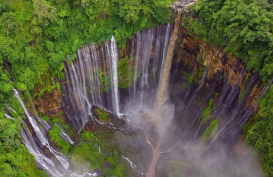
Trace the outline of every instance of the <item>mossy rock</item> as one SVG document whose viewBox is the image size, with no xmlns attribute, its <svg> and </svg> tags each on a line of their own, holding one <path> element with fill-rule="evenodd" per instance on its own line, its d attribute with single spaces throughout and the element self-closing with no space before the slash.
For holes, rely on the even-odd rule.
<svg viewBox="0 0 273 177">
<path fill-rule="evenodd" d="M 210 139 L 214 137 L 219 127 L 219 124 L 218 119 L 217 121 L 216 119 L 212 121 L 209 125 L 204 132 L 201 137 L 201 142 L 205 142 Z"/>
</svg>

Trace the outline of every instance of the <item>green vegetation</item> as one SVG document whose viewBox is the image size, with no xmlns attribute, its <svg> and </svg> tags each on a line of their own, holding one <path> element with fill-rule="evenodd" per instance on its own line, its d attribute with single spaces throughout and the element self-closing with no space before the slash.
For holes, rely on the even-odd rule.
<svg viewBox="0 0 273 177">
<path fill-rule="evenodd" d="M 50 118 L 43 116 L 39 116 L 48 123 L 50 122 Z"/>
<path fill-rule="evenodd" d="M 268 93 L 265 98 L 260 101 L 260 110 L 258 114 L 254 119 L 255 123 L 249 126 L 251 127 L 248 127 L 246 141 L 254 145 L 256 151 L 258 156 L 262 162 L 262 165 L 264 169 L 266 174 L 268 177 L 273 176 L 273 122 L 273 107 L 272 109 L 273 101 L 273 87 L 271 87 Z"/>
<path fill-rule="evenodd" d="M 196 81 L 196 78 L 194 74 L 192 74 L 185 72 L 181 72 L 183 73 L 183 77 L 187 78 L 185 80 L 187 81 L 183 83 L 183 87 L 188 88 L 190 87 L 192 83 Z"/>
<path fill-rule="evenodd" d="M 101 43 L 108 39 L 114 34 L 121 47 L 125 45 L 125 41 L 138 31 L 145 28 L 149 28 L 167 22 L 171 0 L 133 1 L 118 0 L 84 1 L 56 0 L 35 0 L 31 1 L 27 0 L 16 0 L 12 1 L 6 0 L 2 0 L 0 6 L 0 21 L 1 19 L 0 32 L 0 58 L 1 72 L 0 83 L 2 81 L 0 93 L 2 97 L 5 96 L 1 101 L 8 99 L 12 94 L 13 86 L 23 91 L 29 90 L 33 95 L 33 90 L 35 86 L 40 86 L 40 90 L 39 96 L 46 90 L 51 91 L 54 84 L 58 89 L 61 88 L 53 83 L 55 74 L 60 78 L 64 75 L 60 73 L 63 68 L 63 61 L 66 57 L 68 61 L 74 60 L 76 51 L 84 44 L 94 42 Z M 16 84 L 11 82 L 11 78 L 4 68 L 4 61 L 6 66 L 10 67 L 14 76 L 17 80 Z M 45 82 L 47 80 L 53 81 L 50 84 Z"/>
<path fill-rule="evenodd" d="M 119 88 L 126 88 L 131 85 L 132 78 L 130 78 L 131 74 L 130 76 L 130 71 L 132 71 L 132 67 L 129 63 L 128 57 L 122 59 L 120 59 L 118 63 L 118 80 Z"/>
<path fill-rule="evenodd" d="M 1 123 L 0 148 L 0 176 L 26 176 L 33 177 L 45 175 L 37 169 L 33 156 L 31 156 L 23 145 L 19 135 L 20 122 L 13 122 L 3 116 L 6 109 L 6 104 L 11 105 L 22 116 L 22 110 L 19 104 L 14 101 L 13 94 L 13 89 L 16 88 L 26 94 L 21 97 L 26 98 L 30 104 L 36 96 L 41 97 L 45 91 L 51 92 L 56 87 L 60 92 L 60 85 L 55 82 L 55 78 L 64 79 L 63 68 L 63 62 L 66 58 L 69 64 L 76 56 L 76 51 L 85 44 L 89 44 L 95 42 L 99 44 L 115 35 L 116 40 L 123 49 L 126 41 L 131 35 L 143 29 L 153 27 L 161 23 L 166 23 L 168 18 L 169 10 L 169 6 L 172 0 L 152 0 L 148 1 L 138 0 L 86 0 L 82 1 L 62 0 L 1 0 L 0 5 L 0 96 L 0 119 Z M 51 140 L 55 142 L 65 153 L 69 153 L 70 147 L 59 135 L 59 128 L 55 126 L 50 132 Z M 121 80 L 121 87 L 126 87 L 125 81 Z M 110 172 L 120 177 L 118 169 L 116 172 Z M 13 75 L 17 81 L 13 83 Z M 109 90 L 106 84 L 105 91 Z M 12 73 L 8 72 L 7 67 Z"/>
<path fill-rule="evenodd" d="M 176 161 L 172 160 L 174 161 L 168 161 L 166 166 L 168 177 L 184 177 L 180 175 L 184 175 L 183 174 L 182 172 L 184 167 L 187 166 L 187 163 L 182 161 Z"/>
<path fill-rule="evenodd" d="M 22 143 L 19 133 L 20 122 L 16 114 L 12 112 L 9 113 L 15 118 L 15 122 L 5 118 L 6 104 L 11 105 L 24 120 L 23 111 L 18 102 L 13 97 L 13 89 L 17 88 L 25 93 L 24 98 L 40 97 L 46 91 L 50 92 L 56 87 L 60 92 L 60 85 L 55 82 L 55 78 L 64 79 L 63 68 L 63 62 L 66 58 L 69 64 L 76 56 L 75 52 L 85 44 L 89 44 L 95 42 L 99 44 L 114 35 L 121 48 L 125 48 L 125 42 L 136 32 L 168 21 L 169 7 L 172 0 L 86 0 L 79 1 L 65 0 L 1 0 L 0 5 L 0 119 L 0 176 L 25 176 L 34 177 L 47 175 L 36 167 L 34 158 Z M 247 63 L 247 68 L 260 72 L 266 83 L 273 75 L 273 8 L 272 1 L 260 0 L 200 0 L 191 10 L 191 14 L 183 18 L 182 24 L 187 30 L 212 46 L 223 47 L 229 54 L 233 54 Z M 60 128 L 55 125 L 49 133 L 53 142 L 66 154 L 71 153 L 71 160 L 77 162 L 75 167 L 90 163 L 87 168 L 96 169 L 103 169 L 105 176 L 124 176 L 125 167 L 122 163 L 117 150 L 111 142 L 112 134 L 106 131 L 101 134 L 93 134 L 87 131 L 82 134 L 80 143 L 73 148 L 59 136 Z M 247 141 L 254 145 L 261 160 L 267 176 L 273 176 L 273 156 L 272 141 L 273 113 L 272 109 L 273 101 L 273 88 L 260 103 L 261 109 L 247 133 Z M 119 88 L 127 88 L 130 84 L 129 72 L 131 68 L 126 57 L 118 62 L 119 74 Z M 215 120 L 208 125 L 201 139 L 205 141 L 216 133 L 219 123 Z M 210 100 L 200 119 L 207 123 L 211 112 L 214 108 L 213 100 Z M 101 70 L 100 77 L 103 85 L 103 91 L 107 92 L 110 88 L 110 78 Z M 103 123 L 109 119 L 109 115 L 104 112 L 98 112 L 99 118 Z M 46 119 L 49 123 L 60 122 L 60 117 L 52 120 Z M 194 81 L 194 77 L 188 74 L 189 84 Z M 174 173 L 178 173 L 175 166 L 168 168 Z M 61 122 L 66 131 L 69 127 Z M 97 147 L 101 147 L 101 155 Z M 76 132 L 67 132 L 73 135 Z"/>
<path fill-rule="evenodd" d="M 240 100 L 245 97 L 246 92 L 245 94 L 246 89 L 246 85 L 249 81 L 249 73 L 246 77 L 246 79 L 244 81 L 242 89 L 240 93 L 239 98 Z"/>
<path fill-rule="evenodd" d="M 226 51 L 230 54 L 233 54 L 247 63 L 248 69 L 260 70 L 265 82 L 273 76 L 272 64 L 273 62 L 273 34 L 272 36 L 273 28 L 273 10 L 272 1 L 262 0 L 257 1 L 255 0 L 222 0 L 218 1 L 210 0 L 199 0 L 197 4 L 191 9 L 192 14 L 183 19 L 182 25 L 204 41 L 211 45 L 220 47 L 224 46 Z M 193 15 L 194 18 L 189 17 Z"/>
<path fill-rule="evenodd" d="M 88 131 L 84 131 L 81 135 L 81 142 L 73 148 L 71 158 L 74 164 L 74 168 L 76 171 L 81 169 L 84 164 L 86 168 L 93 170 L 97 170 L 102 169 L 104 172 L 104 176 L 110 177 L 114 176 L 119 177 L 123 177 L 125 168 L 123 163 L 122 163 L 117 150 L 111 142 L 112 137 L 113 133 L 109 132 L 107 131 L 101 131 L 98 133 L 91 133 Z"/>
<path fill-rule="evenodd" d="M 111 88 L 111 80 L 110 76 L 105 74 L 103 71 L 103 68 L 102 70 L 101 68 L 100 73 L 99 75 L 102 86 L 102 91 L 104 92 L 108 92 Z"/>
<path fill-rule="evenodd" d="M 103 123 L 108 122 L 111 120 L 109 118 L 110 114 L 108 112 L 104 111 L 101 109 L 96 109 L 96 111 L 98 115 L 98 117 L 101 123 L 102 122 Z"/>
<path fill-rule="evenodd" d="M 93 42 L 101 43 L 115 34 L 117 43 L 124 47 L 126 40 L 139 30 L 155 26 L 161 23 L 167 23 L 169 11 L 169 6 L 172 0 L 159 0 L 145 1 L 139 0 L 135 1 L 121 0 L 81 1 L 59 0 L 16 0 L 12 1 L 6 0 L 2 0 L 0 6 L 0 18 L 1 22 L 0 29 L 1 29 L 0 36 L 1 43 L 0 48 L 0 65 L 4 66 L 3 62 L 12 69 L 13 74 L 17 81 L 16 85 L 10 81 L 7 73 L 1 76 L 1 80 L 5 83 L 1 89 L 1 93 L 10 93 L 14 85 L 20 90 L 26 91 L 28 89 L 31 93 L 35 86 L 40 85 L 40 95 L 46 90 L 51 90 L 53 85 L 59 89 L 60 87 L 54 84 L 54 78 L 55 74 L 60 78 L 64 75 L 60 73 L 63 68 L 63 61 L 66 57 L 68 61 L 74 60 L 76 51 L 85 44 L 89 44 Z M 47 80 L 53 80 L 50 84 L 44 82 Z"/>
<path fill-rule="evenodd" d="M 50 139 L 53 142 L 59 147 L 60 151 L 66 154 L 68 154 L 69 150 L 71 149 L 71 145 L 67 142 L 61 137 L 60 132 L 61 131 L 60 127 L 57 126 L 57 124 L 54 124 L 52 129 L 49 131 Z"/>
<path fill-rule="evenodd" d="M 128 57 L 127 57 L 120 59 L 118 62 L 118 87 L 121 88 L 125 88 L 129 87 L 132 83 L 130 82 L 132 81 L 130 77 L 130 71 L 132 70 L 132 66 L 129 63 Z M 102 91 L 104 92 L 108 92 L 111 88 L 111 79 L 109 75 L 108 74 L 110 73 L 104 73 L 103 69 L 101 69 L 99 74 L 102 86 Z"/>
<path fill-rule="evenodd" d="M 201 137 L 201 142 L 205 142 L 213 137 L 214 137 L 214 136 L 216 133 L 219 127 L 219 124 L 217 119 L 216 119 L 212 121 L 209 125 L 204 132 Z"/>
<path fill-rule="evenodd" d="M 200 123 L 203 119 L 203 125 L 205 125 L 210 118 L 211 110 L 212 112 L 215 108 L 215 104 L 213 103 L 213 99 L 210 99 L 208 105 L 204 110 L 202 114 L 198 120 Z"/>
<path fill-rule="evenodd" d="M 20 121 L 19 120 L 15 120 L 15 122 L 9 119 L 5 118 L 5 117 L 1 112 L 0 117 L 0 176 L 11 177 L 21 176 L 24 177 L 30 176 L 33 177 L 39 176 L 40 177 L 46 176 L 48 175 L 44 172 L 38 169 L 34 157 L 30 154 L 26 148 L 21 142 L 21 138 L 19 134 L 20 129 L 19 128 Z"/>
</svg>

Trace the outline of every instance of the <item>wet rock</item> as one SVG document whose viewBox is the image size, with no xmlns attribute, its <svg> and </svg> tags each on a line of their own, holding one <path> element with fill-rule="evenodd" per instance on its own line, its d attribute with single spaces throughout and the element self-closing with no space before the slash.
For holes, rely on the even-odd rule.
<svg viewBox="0 0 273 177">
<path fill-rule="evenodd" d="M 46 116 L 52 118 L 56 117 L 62 113 L 61 102 L 61 101 L 58 89 L 56 88 L 52 90 L 52 92 L 45 91 L 43 95 L 39 98 L 38 95 L 35 99 L 35 101 L 38 103 L 35 105 L 38 112 L 41 113 Z"/>
<path fill-rule="evenodd" d="M 198 0 L 178 0 L 172 4 L 171 7 L 176 13 L 177 11 L 178 13 L 179 9 L 183 9 L 185 10 L 189 7 L 195 4 Z"/>
</svg>

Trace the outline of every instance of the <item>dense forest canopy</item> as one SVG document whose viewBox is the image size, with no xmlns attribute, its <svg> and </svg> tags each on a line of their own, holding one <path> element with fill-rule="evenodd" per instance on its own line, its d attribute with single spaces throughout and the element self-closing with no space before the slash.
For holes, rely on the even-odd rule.
<svg viewBox="0 0 273 177">
<path fill-rule="evenodd" d="M 6 118 L 4 114 L 7 110 L 7 105 L 12 106 L 22 118 L 24 112 L 13 96 L 13 89 L 15 88 L 24 92 L 24 99 L 34 98 L 34 87 L 43 88 L 38 92 L 51 91 L 54 87 L 60 89 L 60 85 L 55 82 L 55 77 L 64 77 L 62 72 L 64 59 L 70 62 L 76 57 L 76 51 L 85 44 L 89 44 L 95 42 L 99 44 L 114 35 L 121 48 L 125 47 L 126 40 L 140 30 L 168 22 L 172 0 L 46 0 L 0 0 L 0 117 L 0 176 L 47 176 L 44 172 L 38 170 L 34 158 L 28 153 L 19 136 L 20 126 L 20 119 L 11 120 Z M 231 55 L 233 54 L 247 63 L 248 69 L 261 72 L 265 85 L 273 76 L 273 0 L 201 0 L 183 16 L 182 25 L 190 32 L 210 45 L 217 47 L 223 47 Z M 268 177 L 273 175 L 273 91 L 272 87 L 260 104 L 260 112 L 246 128 L 247 141 L 254 145 Z M 12 116 L 19 118 L 16 114 L 11 112 Z"/>
</svg>

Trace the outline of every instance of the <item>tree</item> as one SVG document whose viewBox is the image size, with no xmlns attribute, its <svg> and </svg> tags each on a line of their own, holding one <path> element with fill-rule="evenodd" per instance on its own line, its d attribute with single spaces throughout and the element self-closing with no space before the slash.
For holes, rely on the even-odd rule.
<svg viewBox="0 0 273 177">
<path fill-rule="evenodd" d="M 2 13 L 7 12 L 11 9 L 10 8 L 5 0 L 2 0 L 0 3 L 0 15 L 2 15 Z"/>
<path fill-rule="evenodd" d="M 14 50 L 16 49 L 16 41 L 9 37 L 1 36 L 0 34 L 0 42 L 1 40 L 0 47 L 0 59 L 5 59 L 12 63 L 13 63 L 19 59 L 18 51 Z"/>
<path fill-rule="evenodd" d="M 37 18 L 32 19 L 36 21 L 35 23 L 32 24 L 36 24 L 43 27 L 44 26 L 48 26 L 50 22 L 54 22 L 57 18 L 57 12 L 56 8 L 50 5 L 47 1 L 41 0 L 33 0 L 34 14 L 34 16 Z"/>
<path fill-rule="evenodd" d="M 86 7 L 89 6 L 90 2 L 90 0 L 81 0 L 81 5 L 82 7 Z"/>
<path fill-rule="evenodd" d="M 14 33 L 19 26 L 19 24 L 16 20 L 15 14 L 11 12 L 4 12 L 1 18 L 1 23 L 6 30 L 7 31 L 6 33 L 8 37 L 9 35 L 9 33 L 12 32 Z"/>
</svg>

